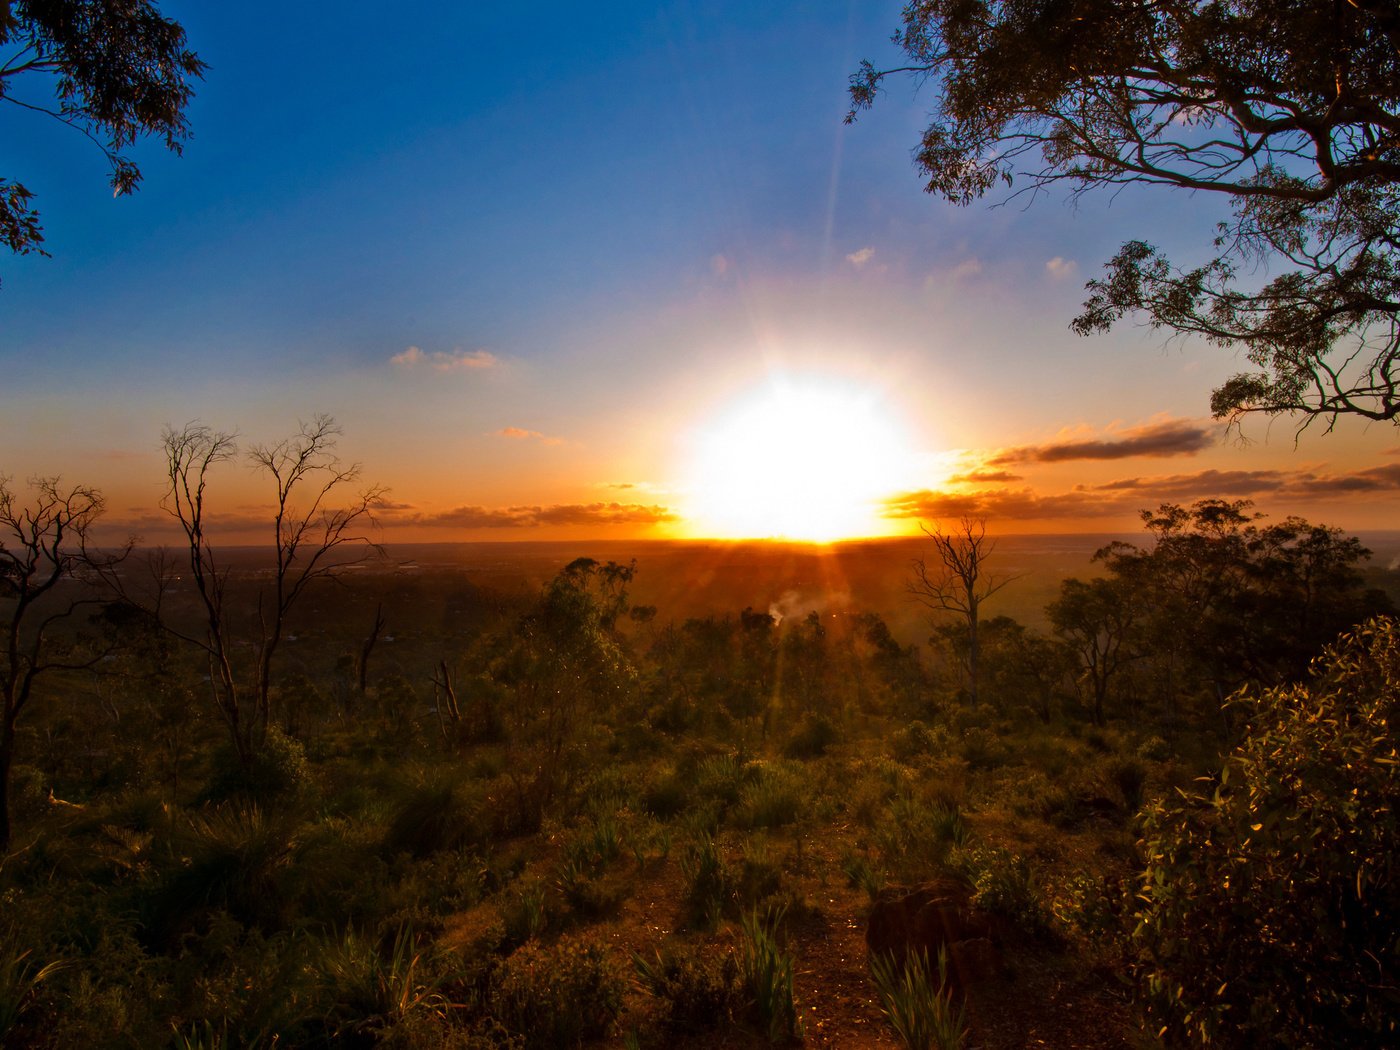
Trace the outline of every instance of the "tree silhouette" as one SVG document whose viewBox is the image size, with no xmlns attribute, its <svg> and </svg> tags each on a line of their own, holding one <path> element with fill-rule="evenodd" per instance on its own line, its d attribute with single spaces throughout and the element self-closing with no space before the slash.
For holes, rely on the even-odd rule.
<svg viewBox="0 0 1400 1050">
<path fill-rule="evenodd" d="M 8 849 L 12 833 L 9 805 L 9 787 L 16 745 L 16 724 L 35 698 L 34 686 L 40 678 L 55 672 L 93 668 L 110 650 L 81 644 L 70 636 L 56 637 L 56 628 L 70 623 L 77 612 L 104 604 L 97 592 L 60 590 L 63 584 L 88 576 L 93 581 L 118 564 L 130 551 L 130 544 L 114 551 L 98 551 L 91 546 L 93 526 L 105 507 L 99 491 L 85 486 L 64 487 L 57 477 L 31 480 L 32 501 L 22 504 L 7 478 L 0 477 L 0 609 L 3 651 L 0 655 L 0 802 L 0 850 Z"/>
<path fill-rule="evenodd" d="M 195 422 L 163 433 L 168 486 L 163 506 L 181 525 L 192 583 L 203 614 L 203 634 L 182 636 L 207 654 L 213 703 L 229 731 L 241 765 L 249 768 L 271 719 L 270 700 L 273 658 L 280 644 L 289 614 L 310 585 L 330 579 L 379 550 L 360 529 L 372 523 L 372 513 L 384 491 L 379 485 L 353 491 L 363 472 L 358 464 L 343 465 L 334 452 L 341 429 L 330 416 L 318 415 L 294 435 L 271 444 L 251 446 L 246 455 L 250 463 L 273 481 L 275 490 L 272 526 L 274 563 L 270 586 L 257 591 L 256 659 L 250 702 L 233 659 L 234 633 L 226 598 L 229 575 L 206 532 L 205 496 L 211 468 L 239 455 L 235 436 Z M 346 490 L 353 492 L 346 506 L 331 505 Z"/>
<path fill-rule="evenodd" d="M 978 633 L 980 610 L 983 603 L 1017 577 L 988 575 L 985 570 L 985 562 L 995 550 L 996 542 L 987 538 L 985 519 L 964 517 L 955 529 L 946 532 L 936 524 L 933 529 L 920 525 L 934 545 L 934 561 L 920 557 L 913 562 L 913 574 L 908 584 L 908 592 L 919 602 L 935 612 L 950 612 L 962 617 L 967 629 L 967 665 L 970 697 L 975 704 L 978 699 L 980 642 Z"/>
</svg>

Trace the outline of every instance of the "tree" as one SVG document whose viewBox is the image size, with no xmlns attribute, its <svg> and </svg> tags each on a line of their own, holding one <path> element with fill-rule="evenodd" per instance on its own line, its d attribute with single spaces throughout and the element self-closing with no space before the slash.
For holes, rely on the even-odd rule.
<svg viewBox="0 0 1400 1050">
<path fill-rule="evenodd" d="M 1076 684 L 1096 725 L 1104 726 L 1107 700 L 1115 683 L 1125 668 L 1144 654 L 1135 645 L 1141 612 L 1134 595 L 1122 576 L 1082 581 L 1073 577 L 1063 581 L 1060 595 L 1046 610 L 1055 631 L 1068 646 L 1079 666 Z"/>
<path fill-rule="evenodd" d="M 147 135 L 161 139 L 167 149 L 179 155 L 190 131 L 184 113 L 193 94 L 192 81 L 201 77 L 207 65 L 185 46 L 186 34 L 177 22 L 163 17 L 152 0 L 0 0 L 0 101 L 52 117 L 82 132 L 104 152 L 109 163 L 114 196 L 132 193 L 142 179 L 138 165 L 122 151 Z M 43 234 L 31 191 L 23 184 L 0 177 L 0 240 L 17 254 L 42 253 Z M 54 97 L 49 104 L 28 100 L 14 93 L 19 86 L 44 84 Z"/>
<path fill-rule="evenodd" d="M 104 510 L 103 498 L 97 490 L 83 486 L 64 487 L 56 477 L 31 480 L 32 502 L 22 505 L 7 478 L 0 477 L 0 603 L 4 650 L 0 657 L 0 802 L 0 852 L 9 848 L 11 837 L 9 791 L 19 719 L 35 699 L 34 687 L 40 678 L 56 672 L 87 669 L 96 665 L 109 651 L 81 646 L 71 636 L 59 638 L 54 634 L 61 625 L 70 624 L 79 610 L 104 604 L 98 593 L 67 590 L 63 585 L 88 576 L 98 577 L 124 559 L 131 546 L 103 553 L 90 546 L 94 524 Z"/>
<path fill-rule="evenodd" d="M 1224 195 L 1232 209 L 1205 263 L 1180 269 L 1145 241 L 1129 241 L 1109 263 L 1072 326 L 1081 335 L 1105 330 L 1126 314 L 1142 315 L 1150 326 L 1243 350 L 1254 369 L 1234 376 L 1212 394 L 1214 415 L 1237 423 L 1246 413 L 1302 413 L 1303 424 L 1350 414 L 1400 424 L 1400 50 L 1400 12 L 1390 0 L 1180 0 L 916 0 L 904 7 L 904 25 L 893 37 L 910 64 L 882 71 L 866 61 L 852 78 L 850 119 L 873 102 L 885 78 L 907 73 L 931 84 L 938 97 L 916 158 L 931 192 L 964 206 L 999 184 L 1032 194 L 1063 183 L 1075 193 L 1142 183 Z M 1262 263 L 1275 275 L 1262 285 L 1252 279 Z"/>
<path fill-rule="evenodd" d="M 978 632 L 980 608 L 982 603 L 1018 577 L 988 575 L 985 571 L 985 562 L 995 550 L 996 542 L 987 538 L 985 518 L 963 518 L 955 530 L 945 532 L 937 525 L 932 529 L 920 526 L 933 542 L 936 562 L 932 563 L 922 557 L 915 560 L 908 591 L 917 601 L 936 612 L 951 612 L 964 618 L 967 631 L 967 666 L 971 699 L 977 703 L 980 646 Z"/>
<path fill-rule="evenodd" d="M 516 823 L 536 828 L 546 806 L 571 791 L 581 765 L 587 732 L 604 710 L 615 707 L 636 682 L 637 673 L 615 624 L 628 608 L 628 588 L 637 564 L 600 563 L 584 556 L 571 562 L 547 584 L 538 600 L 503 641 L 503 652 L 492 668 L 493 678 L 512 692 L 511 715 L 514 747 L 510 775 L 515 787 Z"/>
<path fill-rule="evenodd" d="M 1186 507 L 1168 503 L 1140 514 L 1152 545 L 1112 544 L 1095 554 L 1114 580 L 1122 581 L 1137 608 L 1135 614 L 1152 640 L 1153 678 L 1169 693 L 1209 695 L 1214 706 L 1245 682 L 1273 685 L 1302 678 L 1311 659 L 1326 642 L 1370 616 L 1391 609 L 1383 593 L 1365 590 L 1357 566 L 1371 552 L 1340 530 L 1291 517 L 1276 523 L 1262 523 L 1248 501 L 1205 499 Z"/>
<path fill-rule="evenodd" d="M 272 530 L 274 564 L 269 586 L 258 588 L 251 699 L 233 659 L 235 631 L 227 598 L 228 574 L 206 532 L 205 497 L 210 469 L 239 455 L 235 436 L 195 422 L 163 433 L 168 485 L 163 506 L 177 521 L 184 536 L 191 581 L 203 613 L 203 634 L 182 636 L 207 654 L 214 706 L 227 727 L 242 767 L 248 770 L 271 720 L 270 699 L 273 660 L 292 609 L 312 584 L 331 579 L 380 550 L 360 530 L 373 522 L 372 513 L 385 491 L 376 485 L 354 492 L 346 506 L 332 507 L 332 501 L 354 487 L 362 475 L 360 464 L 343 465 L 334 452 L 341 429 L 330 416 L 318 415 L 292 436 L 271 444 L 251 446 L 246 459 L 275 484 Z"/>
</svg>

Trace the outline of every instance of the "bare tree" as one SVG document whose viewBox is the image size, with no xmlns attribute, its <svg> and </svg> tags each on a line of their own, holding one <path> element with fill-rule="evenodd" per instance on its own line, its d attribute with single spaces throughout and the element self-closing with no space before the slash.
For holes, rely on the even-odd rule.
<svg viewBox="0 0 1400 1050">
<path fill-rule="evenodd" d="M 177 431 L 168 427 L 162 435 L 169 486 L 161 506 L 179 522 L 185 538 L 192 583 L 202 609 L 205 630 L 202 638 L 173 632 L 203 650 L 209 662 L 211 699 L 230 733 L 241 764 L 250 765 L 255 749 L 253 737 L 254 721 L 245 710 L 230 654 L 230 640 L 225 618 L 226 569 L 221 569 L 204 530 L 204 503 L 209 471 L 216 464 L 233 459 L 237 453 L 236 436 L 192 422 Z"/>
<path fill-rule="evenodd" d="M 231 657 L 232 642 L 227 601 L 228 570 L 221 566 L 205 531 L 205 491 L 212 466 L 238 457 L 236 437 L 195 422 L 163 433 L 169 484 L 163 506 L 179 522 L 186 539 L 192 580 L 204 613 L 204 637 L 187 637 L 208 655 L 214 704 L 229 730 L 242 765 L 249 766 L 271 719 L 272 664 L 292 609 L 313 582 L 329 579 L 381 551 L 363 532 L 385 490 L 378 485 L 356 490 L 362 471 L 359 464 L 343 465 L 334 452 L 341 429 L 329 415 L 318 415 L 291 436 L 271 444 L 250 446 L 246 456 L 254 467 L 271 478 L 275 486 L 273 532 L 275 561 L 270 587 L 260 587 L 257 596 L 256 660 L 250 697 L 246 696 Z M 333 504 L 346 490 L 355 493 L 344 507 Z"/>
<path fill-rule="evenodd" d="M 104 603 L 96 591 L 64 589 L 63 584 L 89 577 L 95 580 L 114 568 L 130 551 L 130 543 L 115 551 L 97 551 L 90 546 L 93 526 L 105 507 L 99 491 L 83 486 L 64 487 L 58 478 L 35 478 L 29 483 L 34 495 L 31 503 L 21 504 L 8 479 L 0 475 L 0 603 L 4 650 L 0 660 L 0 843 L 0 850 L 7 850 L 11 841 L 9 793 L 18 719 L 34 699 L 34 686 L 40 677 L 56 671 L 91 669 L 110 650 L 80 646 L 67 639 L 54 638 L 54 629 L 83 609 Z"/>
<path fill-rule="evenodd" d="M 920 524 L 934 545 L 935 560 L 919 558 L 913 562 L 913 574 L 906 589 L 915 599 L 933 611 L 953 613 L 965 619 L 968 635 L 968 675 L 971 698 L 975 704 L 978 698 L 978 674 L 980 650 L 978 635 L 979 614 L 982 603 L 1018 577 L 988 575 L 984 565 L 995 549 L 996 541 L 987 539 L 985 518 L 963 517 L 955 529 L 946 532 L 936 525 L 931 529 Z"/>
<path fill-rule="evenodd" d="M 271 597 L 261 590 L 258 597 L 260 632 L 257 680 L 259 719 L 267 723 L 272 658 L 281 640 L 287 616 L 307 587 L 319 580 L 331 579 L 350 564 L 358 564 L 383 550 L 360 530 L 373 523 L 373 511 L 386 491 L 376 484 L 358 491 L 345 507 L 331 507 L 332 498 L 360 483 L 363 468 L 358 463 L 344 466 L 334 452 L 342 430 L 329 415 L 319 414 L 309 423 L 303 423 L 297 434 L 272 444 L 251 446 L 247 458 L 276 483 L 275 542 L 276 564 Z"/>
</svg>

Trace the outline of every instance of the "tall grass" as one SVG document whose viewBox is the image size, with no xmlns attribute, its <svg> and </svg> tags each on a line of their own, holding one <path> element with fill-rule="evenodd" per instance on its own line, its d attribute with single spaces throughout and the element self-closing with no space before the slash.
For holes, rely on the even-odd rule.
<svg viewBox="0 0 1400 1050">
<path fill-rule="evenodd" d="M 906 957 L 903 967 L 888 955 L 872 955 L 870 966 L 886 1017 L 907 1050 L 958 1050 L 965 1045 L 967 1034 L 964 1007 L 954 1005 L 953 992 L 947 981 L 947 949 L 940 949 L 936 964 L 936 975 L 932 972 L 927 956 L 922 953 L 912 953 Z"/>
<path fill-rule="evenodd" d="M 351 928 L 346 931 L 339 942 L 331 944 L 320 965 L 331 1028 L 339 1036 L 373 1034 L 389 1029 L 415 1016 L 443 1013 L 449 1005 L 439 990 L 439 981 L 429 973 L 423 953 L 417 948 L 411 927 L 401 926 L 387 954 Z"/>
<path fill-rule="evenodd" d="M 0 1044 L 7 1045 L 8 1036 L 31 1005 L 39 986 L 65 967 L 63 961 L 52 961 L 41 966 L 31 959 L 31 950 L 16 951 L 10 948 L 0 955 Z"/>
<path fill-rule="evenodd" d="M 680 859 L 681 871 L 687 885 L 686 902 L 692 924 L 704 929 L 712 929 L 717 926 L 724 910 L 735 894 L 734 877 L 725 863 L 713 836 L 702 835 L 686 847 Z"/>
<path fill-rule="evenodd" d="M 742 938 L 740 961 L 740 972 L 756 1018 L 765 1027 L 770 1040 L 775 1043 L 796 1041 L 802 1038 L 802 1027 L 794 999 L 794 962 L 792 956 L 780 947 L 776 938 L 776 930 L 783 917 L 783 909 L 762 914 L 754 910 L 741 918 Z"/>
</svg>

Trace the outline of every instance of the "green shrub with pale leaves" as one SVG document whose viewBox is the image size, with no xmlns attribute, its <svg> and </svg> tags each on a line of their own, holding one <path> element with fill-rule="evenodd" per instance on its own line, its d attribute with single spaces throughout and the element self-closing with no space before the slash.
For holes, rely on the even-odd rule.
<svg viewBox="0 0 1400 1050">
<path fill-rule="evenodd" d="M 1233 696 L 1228 709 L 1246 728 L 1212 788 L 1164 800 L 1146 808 L 1142 846 L 1147 862 L 1140 886 L 1134 944 L 1149 1005 L 1167 1031 L 1200 1044 L 1236 1047 L 1374 1047 L 1400 1044 L 1400 999 L 1393 976 L 1400 970 L 1400 717 L 1400 626 L 1385 618 L 1371 621 L 1328 648 L 1304 684 Z"/>
</svg>

